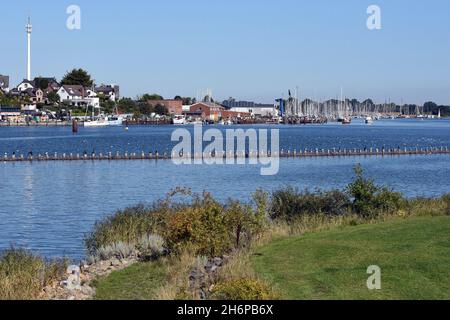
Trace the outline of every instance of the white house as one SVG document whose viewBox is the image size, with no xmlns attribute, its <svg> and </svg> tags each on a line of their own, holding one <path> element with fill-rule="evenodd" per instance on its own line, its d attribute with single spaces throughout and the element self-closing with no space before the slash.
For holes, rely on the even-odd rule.
<svg viewBox="0 0 450 320">
<path fill-rule="evenodd" d="M 100 108 L 100 100 L 97 96 L 92 90 L 86 89 L 80 85 L 64 85 L 58 90 L 57 94 L 59 95 L 61 102 L 66 103 L 72 106 L 77 107 L 92 106 L 90 107 Z"/>
<path fill-rule="evenodd" d="M 32 81 L 27 80 L 23 80 L 17 87 L 17 89 L 19 92 L 23 92 L 28 90 L 30 89 L 34 89 L 34 85 Z"/>
</svg>

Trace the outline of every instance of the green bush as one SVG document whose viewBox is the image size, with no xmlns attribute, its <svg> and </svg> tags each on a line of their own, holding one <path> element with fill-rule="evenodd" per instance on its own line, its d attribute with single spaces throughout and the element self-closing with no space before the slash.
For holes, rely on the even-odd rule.
<svg viewBox="0 0 450 320">
<path fill-rule="evenodd" d="M 347 213 L 350 204 L 350 200 L 347 194 L 338 190 L 324 191 L 318 190 L 314 193 L 307 190 L 300 192 L 296 188 L 288 187 L 283 189 L 273 192 L 271 199 L 270 217 L 273 219 L 281 219 L 290 221 L 295 219 L 302 215 L 312 215 L 323 214 L 331 216 L 339 216 Z"/>
<path fill-rule="evenodd" d="M 46 262 L 44 259 L 25 250 L 12 248 L 1 253 L 0 258 L 0 300 L 33 300 L 41 298 L 43 292 L 43 288 L 55 281 L 59 281 L 65 273 L 68 263 L 64 260 L 58 260 L 51 262 Z"/>
<path fill-rule="evenodd" d="M 364 173 L 362 167 L 359 165 L 354 168 L 356 176 L 354 181 L 348 185 L 347 190 L 353 201 L 352 206 L 353 212 L 364 218 L 374 218 L 382 214 L 389 214 L 404 208 L 406 203 L 401 193 L 394 192 L 389 188 L 377 186 L 373 180 L 364 177 Z"/>
<path fill-rule="evenodd" d="M 167 218 L 167 226 L 162 234 L 165 239 L 169 250 L 176 252 L 180 252 L 184 247 L 193 247 L 199 255 L 218 256 L 231 249 L 232 245 L 225 218 L 223 206 L 215 200 L 210 195 L 206 194 L 202 198 L 197 197 L 191 205 L 172 212 Z"/>
<path fill-rule="evenodd" d="M 250 279 L 238 279 L 236 280 L 230 280 L 218 283 L 214 288 L 212 292 L 212 298 L 218 300 L 245 301 L 252 301 L 275 300 L 279 298 L 277 296 L 269 286 L 262 282 L 258 280 Z"/>
<path fill-rule="evenodd" d="M 163 235 L 169 250 L 179 252 L 184 248 L 189 247 L 195 249 L 197 254 L 209 256 L 220 256 L 236 248 L 240 248 L 249 244 L 251 240 L 262 232 L 266 220 L 263 211 L 262 202 L 257 203 L 255 207 L 235 201 L 230 200 L 224 205 L 215 200 L 210 194 L 205 194 L 201 197 L 197 195 L 189 206 L 180 207 L 172 212 L 167 218 L 166 228 L 164 230 Z"/>
</svg>

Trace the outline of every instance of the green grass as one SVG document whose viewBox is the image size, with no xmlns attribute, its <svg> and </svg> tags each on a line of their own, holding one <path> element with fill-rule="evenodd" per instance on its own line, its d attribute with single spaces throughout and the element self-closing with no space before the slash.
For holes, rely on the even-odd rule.
<svg viewBox="0 0 450 320">
<path fill-rule="evenodd" d="M 97 290 L 95 299 L 100 300 L 153 300 L 155 291 L 165 283 L 167 268 L 164 262 L 160 261 L 159 262 L 139 263 L 133 265 L 123 270 L 114 272 L 107 277 L 96 280 L 94 284 Z"/>
<path fill-rule="evenodd" d="M 383 223 L 342 228 L 330 231 L 308 234 L 304 236 L 281 239 L 261 248 L 252 257 L 252 265 L 258 275 L 272 283 L 283 293 L 283 298 L 290 299 L 412 299 L 450 299 L 450 217 L 425 217 L 402 220 L 395 220 Z M 382 289 L 378 291 L 369 291 L 366 284 L 368 277 L 367 268 L 372 265 L 378 265 L 382 271 Z"/>
</svg>

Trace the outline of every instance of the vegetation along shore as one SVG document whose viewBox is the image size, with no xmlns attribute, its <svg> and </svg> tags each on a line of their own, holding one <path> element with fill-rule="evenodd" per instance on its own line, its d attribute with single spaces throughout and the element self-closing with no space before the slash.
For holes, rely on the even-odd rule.
<svg viewBox="0 0 450 320">
<path fill-rule="evenodd" d="M 85 236 L 86 260 L 77 266 L 64 259 L 50 261 L 22 249 L 12 248 L 0 254 L 0 299 L 157 299 L 204 300 L 209 299 L 241 300 L 294 299 L 450 299 L 449 256 L 450 194 L 436 199 L 420 198 L 409 199 L 387 187 L 379 186 L 365 176 L 361 167 L 356 166 L 354 179 L 345 190 L 331 190 L 301 191 L 288 187 L 268 193 L 261 190 L 255 192 L 251 201 L 247 203 L 231 200 L 221 204 L 209 193 L 195 194 L 186 189 L 178 188 L 151 206 L 140 205 L 122 210 L 96 223 L 91 233 Z M 383 268 L 383 290 L 371 291 L 366 288 L 367 267 L 374 264 Z"/>
</svg>

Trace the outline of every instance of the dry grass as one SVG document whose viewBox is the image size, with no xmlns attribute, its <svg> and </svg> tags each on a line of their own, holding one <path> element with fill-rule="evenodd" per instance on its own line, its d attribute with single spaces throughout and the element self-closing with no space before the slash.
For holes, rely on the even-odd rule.
<svg viewBox="0 0 450 320">
<path fill-rule="evenodd" d="M 47 285 L 59 280 L 65 272 L 67 265 L 67 261 L 63 260 L 59 260 L 51 262 L 46 262 L 43 258 L 23 250 L 13 248 L 2 253 L 0 257 L 0 300 L 34 300 L 42 298 L 43 288 Z"/>
<path fill-rule="evenodd" d="M 192 300 L 199 299 L 189 289 L 189 274 L 198 263 L 198 259 L 193 250 L 186 249 L 175 257 L 169 258 L 166 264 L 167 268 L 167 281 L 163 286 L 157 289 L 154 296 L 156 300 Z"/>
</svg>

